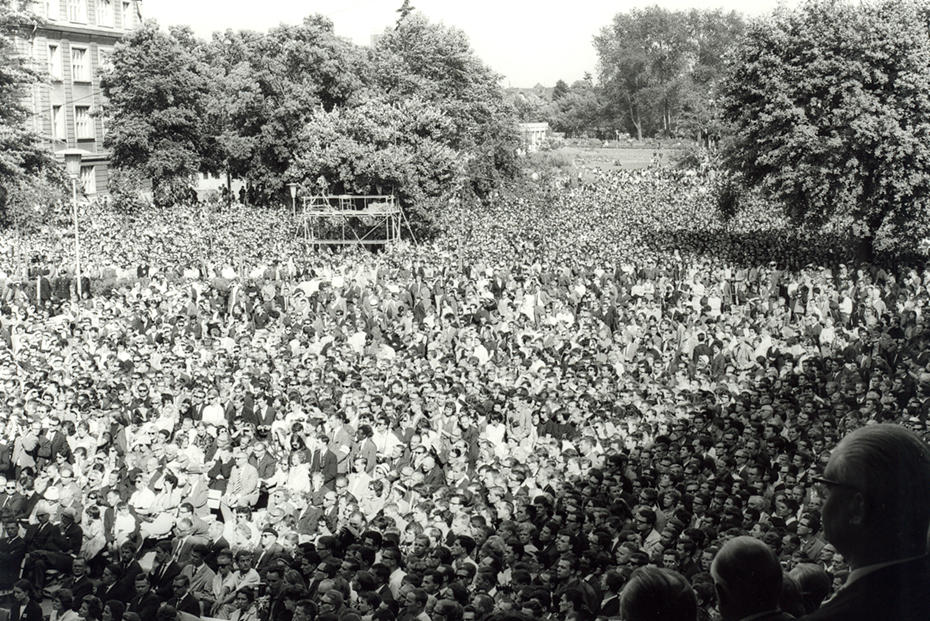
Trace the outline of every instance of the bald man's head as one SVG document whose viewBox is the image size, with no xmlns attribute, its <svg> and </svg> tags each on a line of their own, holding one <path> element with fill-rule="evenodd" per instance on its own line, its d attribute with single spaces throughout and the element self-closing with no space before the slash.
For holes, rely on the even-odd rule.
<svg viewBox="0 0 930 621">
<path fill-rule="evenodd" d="M 852 563 L 860 565 L 925 553 L 930 517 L 930 447 L 914 433 L 899 425 L 881 424 L 863 427 L 846 435 L 831 455 L 821 482 L 821 493 L 824 497 L 822 514 L 825 536 Z M 882 551 L 891 556 L 887 559 L 880 558 Z"/>
<path fill-rule="evenodd" d="M 711 568 L 711 572 L 717 591 L 721 614 L 724 620 L 739 619 L 761 612 L 777 609 L 782 586 L 782 569 L 774 552 L 763 541 L 743 535 L 730 540 L 720 550 L 714 559 Z"/>
</svg>

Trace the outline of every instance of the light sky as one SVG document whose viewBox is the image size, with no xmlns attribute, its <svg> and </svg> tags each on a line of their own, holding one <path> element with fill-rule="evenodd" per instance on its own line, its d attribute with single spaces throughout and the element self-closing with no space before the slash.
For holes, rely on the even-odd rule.
<svg viewBox="0 0 930 621">
<path fill-rule="evenodd" d="M 672 10 L 686 10 L 692 8 L 719 8 L 738 11 L 753 16 L 767 13 L 781 4 L 794 4 L 796 0 L 713 0 L 706 2 L 695 0 L 583 0 L 554 2 L 545 0 L 412 0 L 413 7 L 431 20 L 459 28 L 467 34 L 474 50 L 493 69 L 504 76 L 504 86 L 531 87 L 538 83 L 551 87 L 560 78 L 570 83 L 583 77 L 586 71 L 596 75 L 596 56 L 592 43 L 593 36 L 618 13 L 634 8 L 657 4 Z M 297 23 L 306 15 L 320 13 L 332 18 L 336 33 L 360 44 L 369 44 L 373 35 L 394 24 L 401 0 L 146 0 L 142 4 L 143 16 L 157 20 L 162 25 L 189 24 L 199 36 L 208 37 L 212 32 L 229 28 L 264 31 L 281 23 Z"/>
</svg>

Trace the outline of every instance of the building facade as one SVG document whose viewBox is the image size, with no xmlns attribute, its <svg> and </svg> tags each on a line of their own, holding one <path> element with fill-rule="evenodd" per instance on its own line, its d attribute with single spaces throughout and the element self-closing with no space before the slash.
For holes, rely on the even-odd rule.
<svg viewBox="0 0 930 621">
<path fill-rule="evenodd" d="M 518 129 L 521 140 L 522 148 L 527 152 L 536 152 L 541 148 L 549 132 L 549 126 L 547 122 L 538 122 L 536 123 L 518 123 Z"/>
<path fill-rule="evenodd" d="M 41 19 L 29 42 L 25 42 L 34 67 L 45 78 L 33 87 L 29 95 L 32 127 L 41 138 L 43 146 L 53 152 L 68 148 L 78 148 L 90 153 L 82 159 L 81 181 L 84 193 L 89 197 L 106 195 L 108 172 L 108 155 L 102 144 L 107 129 L 100 114 L 104 100 L 100 87 L 100 74 L 111 61 L 114 45 L 129 31 L 141 24 L 141 0 L 38 0 L 33 3 L 33 10 Z"/>
</svg>

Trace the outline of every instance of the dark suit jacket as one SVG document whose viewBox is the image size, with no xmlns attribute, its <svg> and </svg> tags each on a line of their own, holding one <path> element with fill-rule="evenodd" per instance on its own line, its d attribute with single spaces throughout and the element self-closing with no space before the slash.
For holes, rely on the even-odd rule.
<svg viewBox="0 0 930 621">
<path fill-rule="evenodd" d="M 298 515 L 296 529 L 299 534 L 308 535 L 313 535 L 317 533 L 319 526 L 319 518 L 323 515 L 323 511 L 321 507 L 315 505 L 311 505 Z"/>
<path fill-rule="evenodd" d="M 250 462 L 255 467 L 258 472 L 260 479 L 269 479 L 274 476 L 277 469 L 277 460 L 269 453 L 265 453 L 261 460 L 256 460 L 254 456 L 251 457 Z"/>
<path fill-rule="evenodd" d="M 602 602 L 598 616 L 615 617 L 619 616 L 619 596 L 613 595 Z"/>
<path fill-rule="evenodd" d="M 173 581 L 175 577 L 181 573 L 181 566 L 173 561 L 169 561 L 166 566 L 154 567 L 149 575 L 149 581 L 153 589 L 162 600 L 167 599 L 172 596 L 173 590 Z"/>
<path fill-rule="evenodd" d="M 70 446 L 68 445 L 66 436 L 60 431 L 55 431 L 50 440 L 47 436 L 47 430 L 43 430 L 38 439 L 37 456 L 52 462 L 58 454 L 66 455 L 70 461 L 71 455 Z"/>
<path fill-rule="evenodd" d="M 130 600 L 134 596 L 133 589 L 122 580 L 117 580 L 113 585 L 106 585 L 102 583 L 97 586 L 94 594 L 104 602 L 114 599 L 125 602 Z"/>
<path fill-rule="evenodd" d="M 883 619 L 898 621 L 925 621 L 930 619 L 930 554 L 914 560 L 881 569 L 865 576 L 850 585 L 839 590 L 836 595 L 815 612 L 801 619 L 809 621 L 841 620 L 846 621 L 872 621 Z"/>
<path fill-rule="evenodd" d="M 135 559 L 124 563 L 121 559 L 118 563 L 122 573 L 118 581 L 124 590 L 128 595 L 127 599 L 135 596 L 134 580 L 137 575 L 143 572 L 141 565 Z"/>
<path fill-rule="evenodd" d="M 38 524 L 31 524 L 27 529 L 24 538 L 27 551 L 44 550 L 59 552 L 64 551 L 67 547 L 67 543 L 62 536 L 58 526 L 47 521 L 44 525 Z"/>
<path fill-rule="evenodd" d="M 40 494 L 33 492 L 33 493 L 25 497 L 22 511 L 24 516 L 30 515 L 32 511 L 35 507 L 38 502 L 42 497 Z"/>
<path fill-rule="evenodd" d="M 266 549 L 263 549 L 254 553 L 255 560 L 255 568 L 263 578 L 264 577 L 264 573 L 284 552 L 283 548 L 279 543 L 274 543 Z"/>
<path fill-rule="evenodd" d="M 81 601 L 85 596 L 94 593 L 94 585 L 86 574 L 77 580 L 73 576 L 64 582 L 64 587 L 71 590 L 74 600 L 74 605 L 75 611 L 80 608 Z"/>
<path fill-rule="evenodd" d="M 62 531 L 62 538 L 66 548 L 61 551 L 68 554 L 75 555 L 79 554 L 83 540 L 83 530 L 77 523 L 72 523 Z"/>
<path fill-rule="evenodd" d="M 11 539 L 7 538 L 0 540 L 0 589 L 5 590 L 11 589 L 14 582 L 18 579 L 22 562 L 25 556 L 25 542 L 22 537 L 17 536 Z"/>
<path fill-rule="evenodd" d="M 0 515 L 10 513 L 17 518 L 24 517 L 24 512 L 23 511 L 27 498 L 18 492 L 14 492 L 13 494 L 0 493 Z"/>
<path fill-rule="evenodd" d="M 187 593 L 178 601 L 174 596 L 165 602 L 180 612 L 185 612 L 198 618 L 201 614 L 201 609 L 199 601 L 191 593 Z"/>
<path fill-rule="evenodd" d="M 138 614 L 142 621 L 156 621 L 157 614 L 161 601 L 155 593 L 149 590 L 144 596 L 134 595 L 130 601 L 127 610 Z"/>
<path fill-rule="evenodd" d="M 330 489 L 334 489 L 334 483 L 338 473 L 338 458 L 332 450 L 327 449 L 323 455 L 318 448 L 312 452 L 309 470 L 311 474 L 316 471 L 322 472 L 324 479 L 324 485 Z"/>
<path fill-rule="evenodd" d="M 230 545 L 225 539 L 221 537 L 208 545 L 208 551 L 204 561 L 215 573 L 218 567 L 217 562 L 217 556 L 221 551 L 230 549 Z"/>
<path fill-rule="evenodd" d="M 10 612 L 10 621 L 43 621 L 44 617 L 39 603 L 33 600 L 30 600 L 24 609 L 21 609 L 20 604 L 14 603 Z"/>
</svg>

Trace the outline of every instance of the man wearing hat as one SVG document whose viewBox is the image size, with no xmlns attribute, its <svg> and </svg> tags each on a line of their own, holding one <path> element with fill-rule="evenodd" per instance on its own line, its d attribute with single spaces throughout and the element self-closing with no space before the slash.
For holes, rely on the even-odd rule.
<svg viewBox="0 0 930 621">
<path fill-rule="evenodd" d="M 37 523 L 29 526 L 24 537 L 26 553 L 25 562 L 23 568 L 23 575 L 30 577 L 34 586 L 40 589 L 44 587 L 46 569 L 49 565 L 50 555 L 59 555 L 68 548 L 67 540 L 63 537 L 60 528 L 50 521 L 50 510 L 47 502 L 41 500 L 37 505 L 35 512 Z"/>
<path fill-rule="evenodd" d="M 266 526 L 262 532 L 259 545 L 253 553 L 256 559 L 255 568 L 263 577 L 267 569 L 274 564 L 277 559 L 283 554 L 283 548 L 278 542 L 278 532 L 273 526 Z"/>
</svg>

